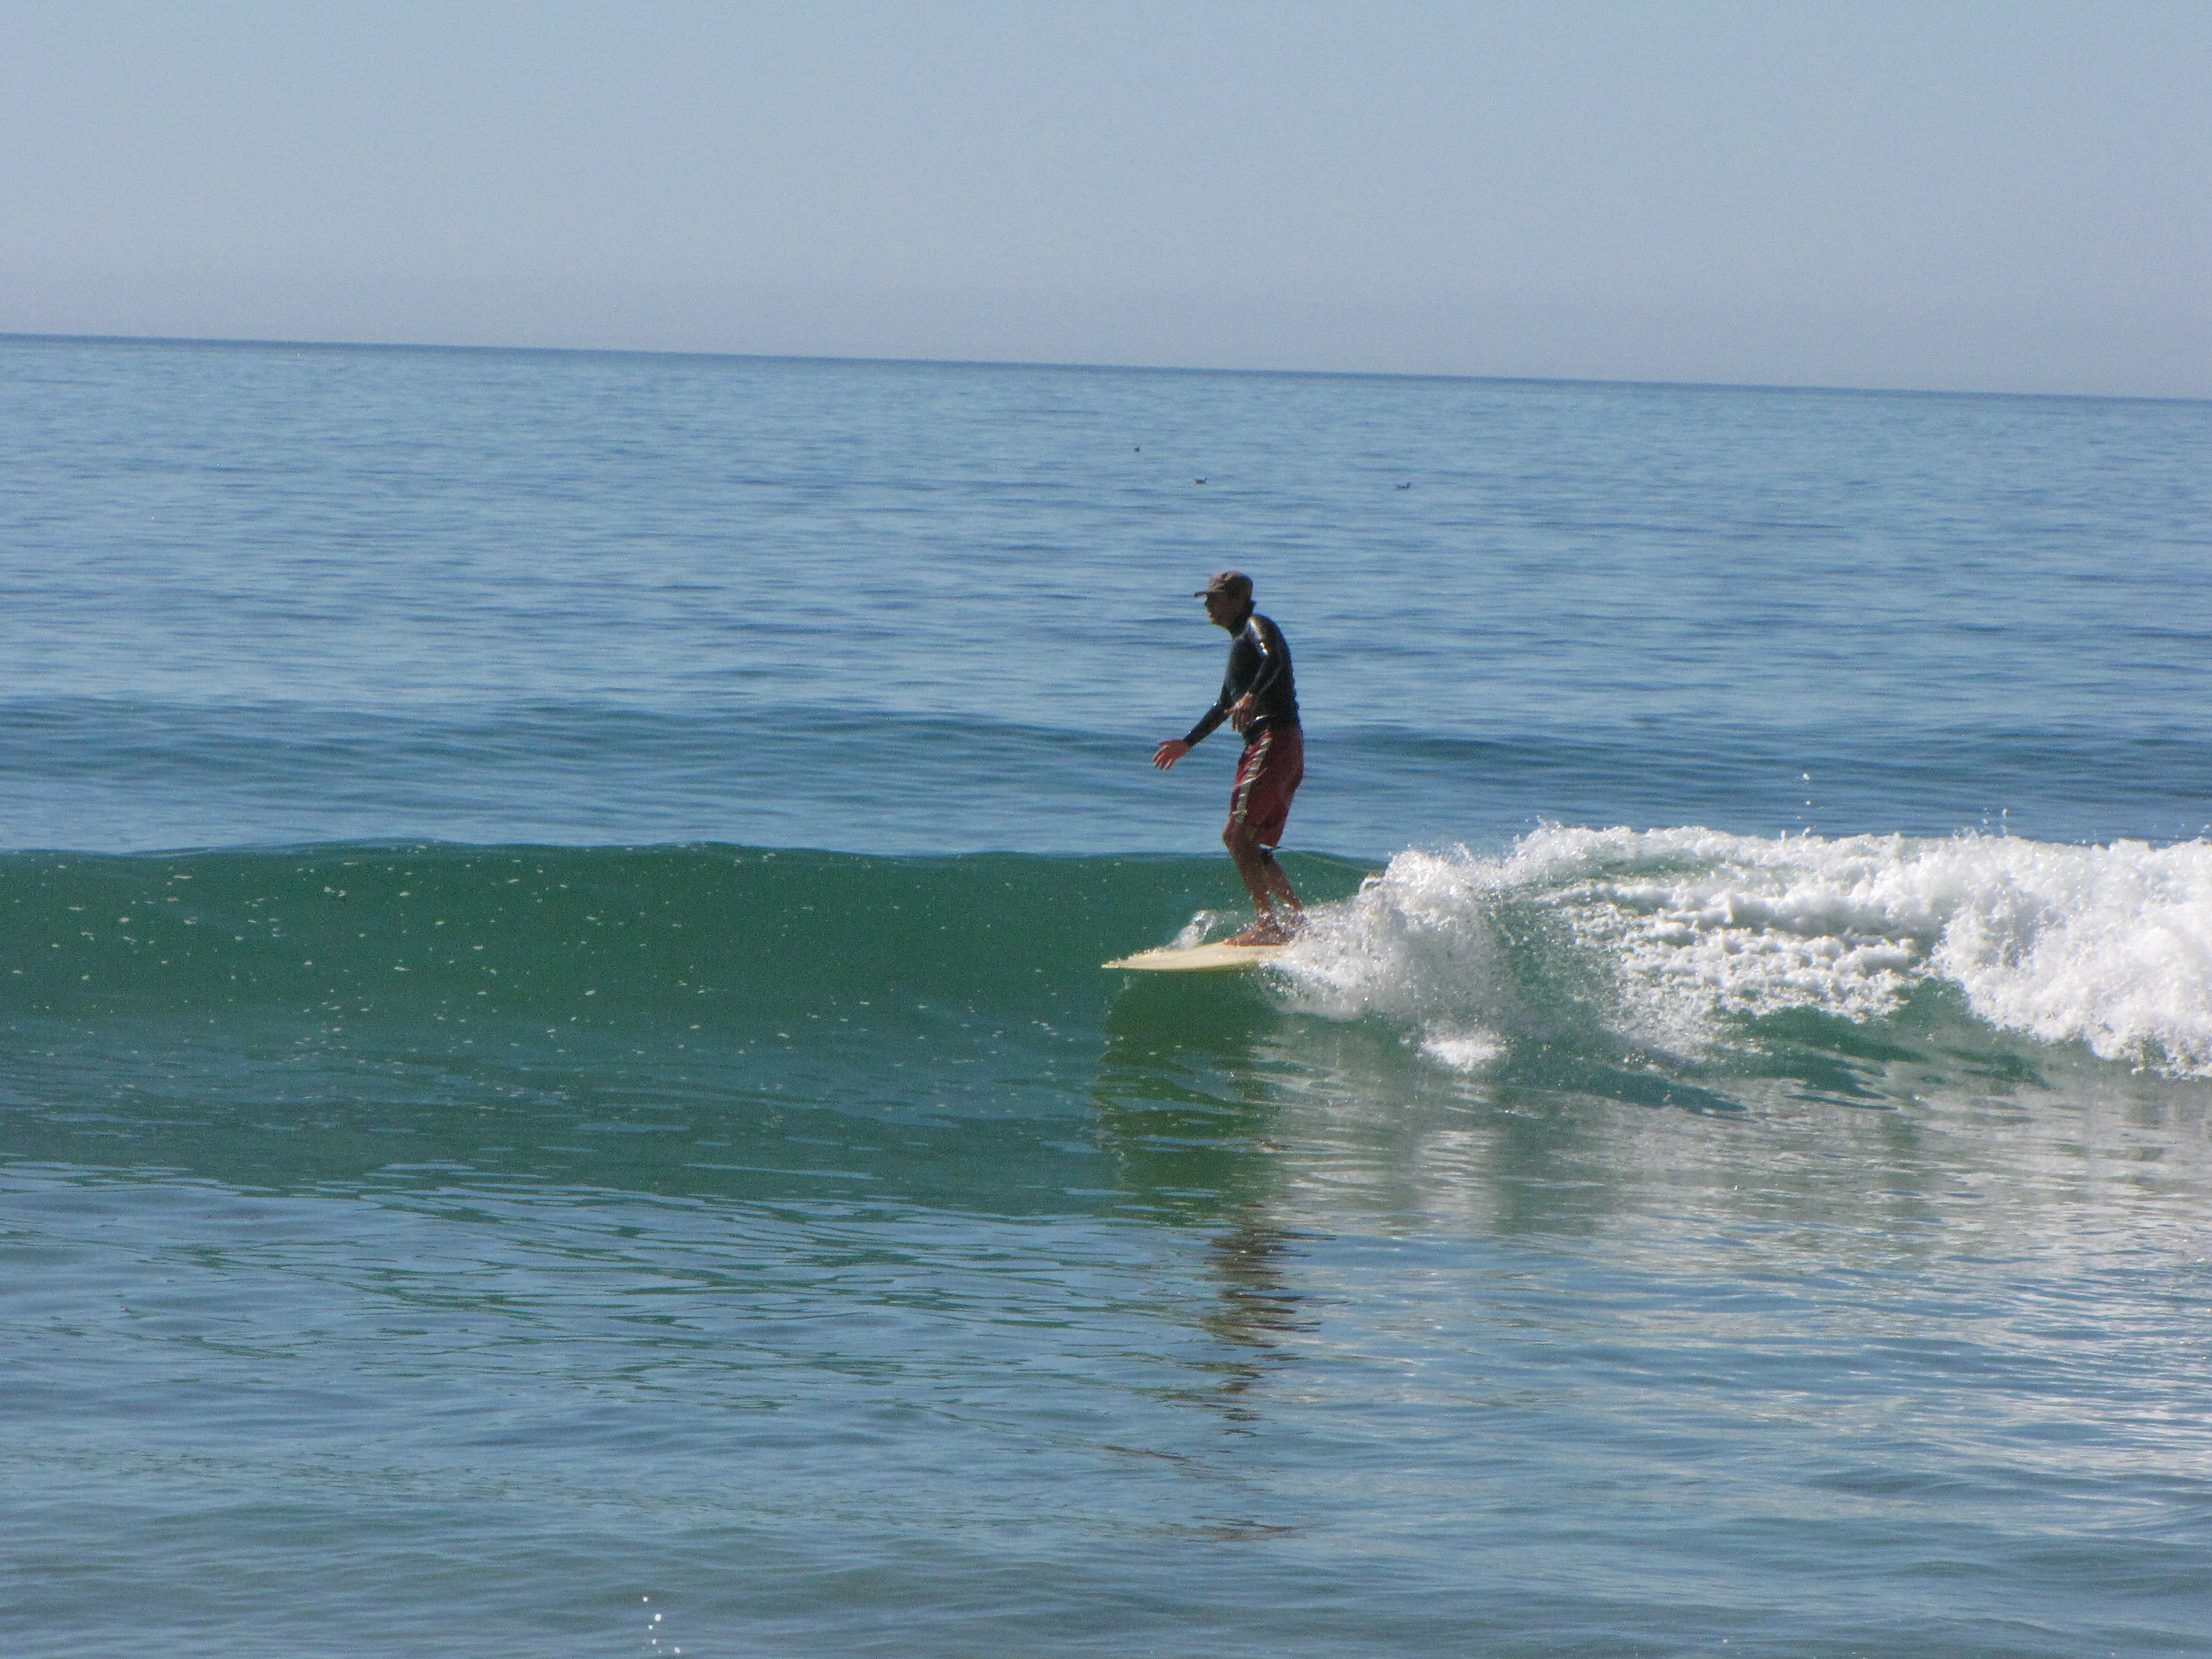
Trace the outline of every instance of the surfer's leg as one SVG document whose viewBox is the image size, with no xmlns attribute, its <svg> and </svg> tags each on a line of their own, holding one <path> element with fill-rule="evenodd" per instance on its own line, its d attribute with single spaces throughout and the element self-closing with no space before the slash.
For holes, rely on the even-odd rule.
<svg viewBox="0 0 2212 1659">
<path fill-rule="evenodd" d="M 1302 733 L 1294 726 L 1268 732 L 1249 745 L 1240 763 L 1223 839 L 1255 903 L 1255 922 L 1231 942 L 1248 944 L 1275 943 L 1289 937 L 1285 922 L 1276 915 L 1279 904 L 1289 912 L 1289 926 L 1295 926 L 1304 909 L 1273 852 L 1284 833 L 1292 797 L 1303 777 Z"/>
<path fill-rule="evenodd" d="M 1296 915 L 1302 909 L 1285 875 L 1267 848 L 1259 845 L 1257 833 L 1251 826 L 1231 823 L 1222 838 L 1254 902 L 1255 922 L 1227 942 L 1242 945 L 1279 944 L 1290 936 L 1275 908 L 1279 900 Z"/>
<path fill-rule="evenodd" d="M 1260 849 L 1262 864 L 1263 875 L 1272 896 L 1294 915 L 1303 916 L 1303 907 L 1285 874 L 1273 855 L 1273 848 L 1263 848 Z"/>
</svg>

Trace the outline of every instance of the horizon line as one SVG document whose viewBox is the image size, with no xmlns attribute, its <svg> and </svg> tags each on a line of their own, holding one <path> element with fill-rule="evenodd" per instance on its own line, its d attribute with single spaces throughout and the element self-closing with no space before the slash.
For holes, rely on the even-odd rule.
<svg viewBox="0 0 2212 1659">
<path fill-rule="evenodd" d="M 1458 374 L 1434 371 L 1234 368 L 1198 365 L 1087 362 L 1043 359 L 938 358 L 637 347 L 605 347 L 115 334 L 60 334 L 0 330 L 0 343 L 30 342 L 283 349 L 308 350 L 368 350 L 659 357 L 747 362 L 1052 370 L 1163 374 L 1208 374 L 1466 382 L 1500 385 L 1620 387 L 1699 391 L 1749 391 L 1852 395 L 2190 404 L 2212 403 L 2212 397 L 2130 393 L 1978 391 L 1935 387 L 1859 386 L 1832 384 L 1609 379 L 1599 377 Z"/>
</svg>

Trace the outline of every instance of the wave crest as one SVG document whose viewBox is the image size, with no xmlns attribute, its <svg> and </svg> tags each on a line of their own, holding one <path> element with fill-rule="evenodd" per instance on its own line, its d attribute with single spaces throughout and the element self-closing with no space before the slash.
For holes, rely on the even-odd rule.
<svg viewBox="0 0 2212 1659">
<path fill-rule="evenodd" d="M 1373 1013 L 1404 1024 L 1425 1049 L 1456 1066 L 1479 1066 L 1514 1040 L 1553 1038 L 1595 1024 L 1620 1042 L 1695 1054 L 1728 1044 L 1746 1018 L 1807 1008 L 1863 1023 L 1894 1018 L 1921 985 L 1949 984 L 1981 1020 L 2050 1042 L 2079 1042 L 2100 1057 L 2179 1076 L 2212 1076 L 2212 844 L 2064 846 L 1992 836 L 1758 838 L 1691 828 L 1644 831 L 1549 827 L 1525 836 L 1503 856 L 1404 851 L 1346 903 L 1318 910 L 1311 933 L 1284 962 L 1294 1006 L 1337 1018 Z"/>
</svg>

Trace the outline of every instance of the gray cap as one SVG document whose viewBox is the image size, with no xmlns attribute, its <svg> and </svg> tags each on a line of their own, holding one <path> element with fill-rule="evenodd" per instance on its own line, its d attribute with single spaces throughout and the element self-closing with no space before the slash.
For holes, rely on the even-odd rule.
<svg viewBox="0 0 2212 1659">
<path fill-rule="evenodd" d="M 1193 596 L 1202 598 L 1216 593 L 1226 594 L 1233 598 L 1249 601 L 1253 593 L 1253 582 L 1248 575 L 1235 570 L 1224 570 L 1212 576 L 1204 588 L 1196 592 Z"/>
</svg>

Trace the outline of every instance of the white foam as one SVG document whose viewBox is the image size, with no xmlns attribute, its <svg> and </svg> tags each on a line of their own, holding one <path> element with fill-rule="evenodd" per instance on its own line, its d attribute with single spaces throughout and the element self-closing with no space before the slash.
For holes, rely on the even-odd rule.
<svg viewBox="0 0 2212 1659">
<path fill-rule="evenodd" d="M 1505 856 L 1402 852 L 1352 901 L 1316 908 L 1310 932 L 1283 960 L 1295 1006 L 1328 1017 L 1382 1016 L 1445 1063 L 1475 1067 L 1502 1051 L 1507 1041 L 1592 1019 L 1624 1041 L 1691 1052 L 1727 1040 L 1731 1017 L 1808 1007 L 1862 1022 L 1889 1016 L 1922 981 L 1948 981 L 1982 1019 L 2053 1042 L 2079 1042 L 2100 1056 L 2182 1076 L 2212 1076 L 2212 844 L 2058 846 L 1999 836 L 1760 839 L 1693 829 L 1644 831 L 1548 828 L 1526 836 Z"/>
</svg>

